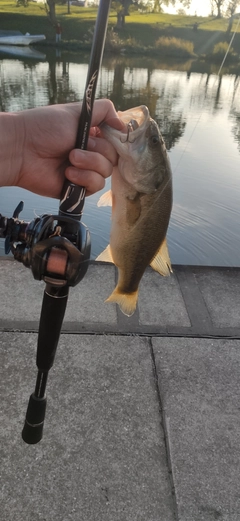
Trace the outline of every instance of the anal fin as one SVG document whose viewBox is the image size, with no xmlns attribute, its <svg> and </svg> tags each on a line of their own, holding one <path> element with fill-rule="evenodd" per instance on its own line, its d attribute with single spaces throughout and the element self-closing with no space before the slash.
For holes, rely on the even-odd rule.
<svg viewBox="0 0 240 521">
<path fill-rule="evenodd" d="M 105 250 L 101 252 L 95 260 L 98 261 L 109 262 L 114 263 L 112 256 L 111 249 L 110 250 L 110 245 L 108 245 Z"/>
<path fill-rule="evenodd" d="M 166 238 L 165 238 L 159 249 L 157 253 L 151 262 L 150 265 L 154 270 L 158 272 L 163 276 L 169 276 L 172 271 L 171 263 L 169 254 L 168 249 L 167 242 Z"/>
<path fill-rule="evenodd" d="M 97 204 L 98 207 L 103 206 L 112 206 L 112 191 L 110 190 L 102 194 L 102 195 L 98 201 Z"/>
</svg>

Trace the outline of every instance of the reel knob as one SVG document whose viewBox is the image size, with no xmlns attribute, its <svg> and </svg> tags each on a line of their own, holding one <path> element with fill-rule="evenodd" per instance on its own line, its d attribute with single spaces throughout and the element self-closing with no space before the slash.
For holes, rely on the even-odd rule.
<svg viewBox="0 0 240 521">
<path fill-rule="evenodd" d="M 5 243 L 5 253 L 6 255 L 10 253 L 11 249 L 11 244 L 12 240 L 11 233 L 11 227 L 10 229 L 10 233 L 6 236 Z M 18 219 L 18 217 L 20 213 L 23 209 L 24 205 L 23 201 L 20 201 L 13 213 L 12 218 L 13 220 Z"/>
</svg>

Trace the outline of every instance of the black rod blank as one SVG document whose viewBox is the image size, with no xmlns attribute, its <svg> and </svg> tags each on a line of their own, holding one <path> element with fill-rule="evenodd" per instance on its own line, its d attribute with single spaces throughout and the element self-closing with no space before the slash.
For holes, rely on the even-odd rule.
<svg viewBox="0 0 240 521">
<path fill-rule="evenodd" d="M 94 32 L 91 55 L 85 89 L 85 92 L 82 104 L 82 109 L 77 133 L 76 146 L 77 148 L 86 149 L 88 140 L 91 123 L 93 106 L 97 84 L 98 77 L 101 66 L 107 28 L 109 10 L 110 8 L 111 0 L 100 0 L 97 19 Z M 59 210 L 60 215 L 66 214 L 78 220 L 81 219 L 84 203 L 86 190 L 68 181 L 65 182 L 63 190 Z"/>
<path fill-rule="evenodd" d="M 29 444 L 34 444 L 39 442 L 42 437 L 46 406 L 46 398 L 45 394 L 48 372 L 53 364 L 59 338 L 68 298 L 68 285 L 58 290 L 55 286 L 47 284 L 44 294 L 39 329 L 37 356 L 37 361 L 38 373 L 35 391 L 30 397 L 24 427 L 22 433 L 22 437 L 25 442 Z M 101 64 L 105 40 L 110 6 L 112 0 L 100 0 L 97 19 L 94 32 L 90 61 L 84 97 L 77 135 L 76 146 L 82 149 L 86 149 L 91 123 L 93 106 L 98 76 Z M 59 214 L 71 216 L 76 220 L 80 221 L 84 204 L 85 194 L 85 189 L 75 185 L 67 181 L 64 186 L 62 198 L 59 209 Z M 71 232 L 71 225 L 67 224 L 64 228 L 65 234 L 67 231 Z"/>
<path fill-rule="evenodd" d="M 46 398 L 45 393 L 47 381 L 48 373 L 53 364 L 60 334 L 68 298 L 68 285 L 57 289 L 47 284 L 44 293 L 39 329 L 37 352 L 37 362 L 38 372 L 35 389 L 34 393 L 30 397 L 27 409 L 24 427 L 22 433 L 22 437 L 25 442 L 29 444 L 37 444 L 41 439 L 43 434 L 43 430 L 46 406 Z"/>
</svg>

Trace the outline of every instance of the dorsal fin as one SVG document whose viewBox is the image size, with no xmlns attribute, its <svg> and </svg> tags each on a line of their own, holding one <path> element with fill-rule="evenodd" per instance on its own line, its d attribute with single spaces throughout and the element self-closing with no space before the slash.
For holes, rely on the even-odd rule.
<svg viewBox="0 0 240 521">
<path fill-rule="evenodd" d="M 105 250 L 101 252 L 95 260 L 98 261 L 109 262 L 114 263 L 112 256 L 111 249 L 110 250 L 110 245 L 108 245 Z"/>
<path fill-rule="evenodd" d="M 162 275 L 165 276 L 169 276 L 172 271 L 171 263 L 168 250 L 167 242 L 166 238 L 165 238 L 158 251 L 154 258 L 151 262 L 150 265 L 154 270 L 158 272 Z"/>
<path fill-rule="evenodd" d="M 97 204 L 98 207 L 103 206 L 112 206 L 112 191 L 110 190 L 102 194 L 102 195 L 98 201 Z"/>
</svg>

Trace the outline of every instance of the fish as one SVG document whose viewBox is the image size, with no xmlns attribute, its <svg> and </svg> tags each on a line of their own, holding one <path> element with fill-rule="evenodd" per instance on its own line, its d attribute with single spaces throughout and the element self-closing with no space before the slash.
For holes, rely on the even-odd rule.
<svg viewBox="0 0 240 521">
<path fill-rule="evenodd" d="M 155 120 L 151 118 L 148 107 L 143 105 L 124 111 L 119 111 L 118 116 L 124 124 L 124 130 L 120 131 L 108 126 L 106 122 L 101 125 L 101 133 L 115 148 L 119 157 L 117 166 L 113 170 L 111 181 L 111 190 L 103 194 L 98 201 L 97 206 L 112 206 L 110 245 L 95 259 L 99 261 L 112 262 L 118 267 L 118 281 L 115 289 L 105 302 L 112 302 L 117 303 L 124 314 L 130 316 L 134 313 L 137 305 L 140 281 L 148 265 L 165 277 L 172 272 L 166 237 L 172 206 L 172 176 L 170 163 L 163 137 Z"/>
</svg>

